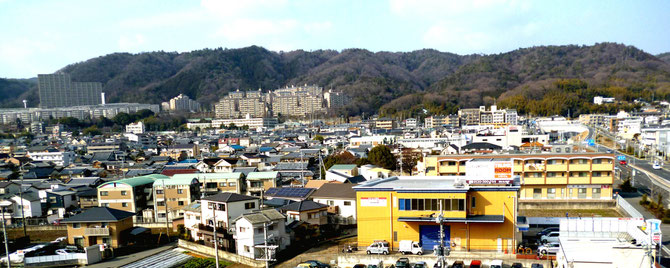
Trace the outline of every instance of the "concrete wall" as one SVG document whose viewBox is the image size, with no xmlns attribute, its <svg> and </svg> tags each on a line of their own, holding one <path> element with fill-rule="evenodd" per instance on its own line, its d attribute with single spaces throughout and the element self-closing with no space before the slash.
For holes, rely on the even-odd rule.
<svg viewBox="0 0 670 268">
<path fill-rule="evenodd" d="M 394 262 L 401 256 L 385 255 L 372 255 L 350 254 L 343 254 L 338 256 L 337 261 L 337 266 L 343 268 L 352 267 L 356 264 L 367 264 L 380 261 L 379 260 L 383 261 L 384 266 L 389 266 L 396 263 Z M 550 261 L 546 260 L 509 259 L 499 258 L 484 258 L 481 256 L 475 256 L 471 257 L 447 257 L 446 261 L 448 265 L 452 265 L 456 261 L 462 261 L 467 265 L 473 260 L 480 260 L 486 268 L 492 260 L 503 260 L 503 263 L 508 266 L 515 262 L 523 263 L 523 267 L 529 267 L 534 263 L 543 264 L 544 267 L 552 267 Z M 424 255 L 420 256 L 413 255 L 409 256 L 410 262 L 425 261 L 428 267 L 433 267 L 437 260 L 437 257 L 432 255 Z"/>
<path fill-rule="evenodd" d="M 579 200 L 579 202 L 575 202 L 574 200 L 565 200 L 539 201 L 535 200 L 533 201 L 529 201 L 519 200 L 519 209 L 538 209 L 549 210 L 572 209 L 611 209 L 616 208 L 616 200 Z"/>
<path fill-rule="evenodd" d="M 256 260 L 238 255 L 233 253 L 228 252 L 219 250 L 219 258 L 227 260 L 233 262 L 253 267 L 265 267 L 265 262 Z M 215 255 L 214 248 L 186 241 L 180 239 L 178 243 L 179 247 L 195 252 L 213 257 Z"/>
</svg>

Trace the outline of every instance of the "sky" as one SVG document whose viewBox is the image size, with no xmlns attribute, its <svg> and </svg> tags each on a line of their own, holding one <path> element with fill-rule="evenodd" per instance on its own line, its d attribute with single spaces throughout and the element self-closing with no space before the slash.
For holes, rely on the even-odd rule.
<svg viewBox="0 0 670 268">
<path fill-rule="evenodd" d="M 23 0 L 0 0 L 0 78 L 30 78 L 42 73 L 52 73 L 69 64 L 116 52 L 178 51 L 184 52 L 206 48 L 237 48 L 255 45 L 276 51 L 361 48 L 376 51 L 404 52 L 427 48 L 460 54 L 489 54 L 506 52 L 519 48 L 544 45 L 590 45 L 601 42 L 615 42 L 635 46 L 654 55 L 670 51 L 670 1 L 591 0 L 587 1 L 462 0 L 390 0 L 386 1 L 364 0 L 220 0 L 185 1 L 165 0 L 118 0 L 112 1 L 76 0 L 43 1 Z"/>
</svg>

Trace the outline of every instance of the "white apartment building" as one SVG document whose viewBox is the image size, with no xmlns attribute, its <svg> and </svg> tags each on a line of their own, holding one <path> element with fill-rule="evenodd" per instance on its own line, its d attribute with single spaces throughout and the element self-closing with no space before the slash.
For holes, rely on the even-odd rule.
<svg viewBox="0 0 670 268">
<path fill-rule="evenodd" d="M 145 131 L 145 126 L 143 122 L 141 121 L 138 122 L 129 124 L 126 127 L 126 133 L 141 134 L 143 134 Z"/>
<path fill-rule="evenodd" d="M 74 152 L 68 151 L 58 150 L 53 148 L 49 148 L 32 151 L 29 147 L 27 154 L 33 161 L 42 162 L 52 162 L 60 166 L 67 166 L 71 164 L 74 160 L 76 156 Z"/>
<path fill-rule="evenodd" d="M 255 210 L 259 209 L 259 199 L 256 197 L 249 196 L 232 193 L 219 193 L 215 195 L 205 197 L 201 199 L 201 219 L 203 224 L 210 226 L 214 226 L 215 221 L 217 227 L 229 228 L 234 219 L 242 215 L 253 212 Z"/>
<path fill-rule="evenodd" d="M 351 146 L 356 147 L 360 146 L 361 145 L 373 145 L 371 146 L 381 145 L 394 144 L 397 138 L 396 136 L 390 135 L 377 135 L 373 136 L 351 137 L 349 140 Z"/>
</svg>

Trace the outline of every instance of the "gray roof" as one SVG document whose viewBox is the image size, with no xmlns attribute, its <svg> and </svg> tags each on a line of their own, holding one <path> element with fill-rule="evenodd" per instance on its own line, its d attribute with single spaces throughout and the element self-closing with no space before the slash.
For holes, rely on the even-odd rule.
<svg viewBox="0 0 670 268">
<path fill-rule="evenodd" d="M 245 214 L 238 217 L 232 222 L 236 222 L 243 218 L 248 220 L 249 222 L 253 224 L 266 223 L 282 219 L 286 219 L 284 215 L 278 211 L 274 209 L 267 209 L 269 210 L 264 210 L 256 212 Z"/>
<path fill-rule="evenodd" d="M 281 207 L 282 208 L 278 208 L 283 211 L 299 211 L 297 212 L 312 210 L 327 207 L 327 205 L 319 203 L 310 200 L 306 200 L 304 201 L 297 202 Z"/>
<path fill-rule="evenodd" d="M 336 183 L 324 183 L 318 190 L 312 194 L 311 198 L 326 198 L 349 199 L 356 199 L 356 194 L 352 187 L 354 186 L 354 184 L 348 183 L 344 184 Z"/>
<path fill-rule="evenodd" d="M 219 193 L 214 195 L 203 198 L 201 199 L 204 200 L 220 202 L 235 202 L 239 201 L 256 200 L 259 198 L 255 197 L 244 195 L 233 193 Z"/>
<path fill-rule="evenodd" d="M 134 213 L 116 209 L 104 207 L 92 207 L 79 214 L 73 216 L 69 218 L 62 220 L 61 222 L 69 223 L 86 222 L 114 222 L 126 219 L 135 215 Z"/>
</svg>

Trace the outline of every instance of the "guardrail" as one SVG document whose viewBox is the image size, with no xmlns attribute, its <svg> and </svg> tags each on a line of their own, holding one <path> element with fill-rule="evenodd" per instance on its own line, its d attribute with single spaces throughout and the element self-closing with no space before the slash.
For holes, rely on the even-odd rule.
<svg viewBox="0 0 670 268">
<path fill-rule="evenodd" d="M 623 198 L 621 196 L 617 195 L 617 206 L 618 206 L 626 212 L 630 217 L 637 218 L 644 218 L 644 216 L 627 201 Z"/>
</svg>

